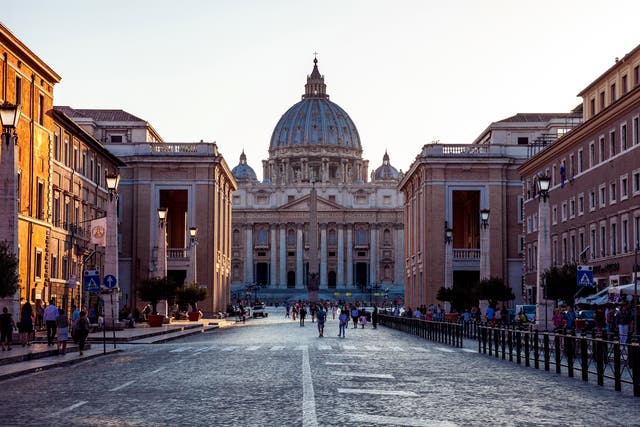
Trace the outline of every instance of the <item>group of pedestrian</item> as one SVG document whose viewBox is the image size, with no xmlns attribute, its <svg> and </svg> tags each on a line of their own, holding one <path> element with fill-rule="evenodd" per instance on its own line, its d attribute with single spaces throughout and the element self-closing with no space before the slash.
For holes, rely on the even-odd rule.
<svg viewBox="0 0 640 427">
<path fill-rule="evenodd" d="M 310 315 L 312 323 L 317 323 L 318 333 L 319 338 L 324 337 L 325 326 L 329 313 L 334 321 L 338 316 L 338 321 L 339 331 L 338 336 L 344 338 L 350 322 L 353 322 L 353 328 L 364 328 L 371 321 L 374 329 L 377 328 L 378 318 L 378 309 L 375 305 L 371 314 L 357 303 L 350 304 L 326 301 L 318 303 L 312 303 L 301 300 L 293 303 L 285 304 L 285 318 L 290 318 L 294 321 L 298 320 L 300 327 L 304 327 L 308 315 Z"/>
</svg>

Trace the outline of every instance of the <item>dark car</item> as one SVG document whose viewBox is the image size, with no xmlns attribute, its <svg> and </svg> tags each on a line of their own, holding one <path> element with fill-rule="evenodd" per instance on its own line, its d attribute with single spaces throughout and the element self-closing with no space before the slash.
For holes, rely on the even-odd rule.
<svg viewBox="0 0 640 427">
<path fill-rule="evenodd" d="M 576 320 L 582 320 L 585 322 L 582 328 L 578 327 L 580 323 L 576 321 L 576 326 L 584 331 L 588 331 L 592 330 L 595 326 L 595 318 L 594 320 L 595 310 L 579 310 L 576 315 Z"/>
</svg>

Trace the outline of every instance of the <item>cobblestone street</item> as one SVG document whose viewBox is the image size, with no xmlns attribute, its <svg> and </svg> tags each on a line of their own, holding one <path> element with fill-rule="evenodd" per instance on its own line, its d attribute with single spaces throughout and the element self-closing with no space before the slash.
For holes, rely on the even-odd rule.
<svg viewBox="0 0 640 427">
<path fill-rule="evenodd" d="M 619 393 L 574 379 L 516 365 L 478 354 L 471 348 L 458 349 L 437 344 L 385 328 L 348 329 L 345 339 L 337 337 L 337 320 L 328 319 L 324 338 L 318 338 L 316 325 L 307 320 L 304 328 L 290 319 L 284 320 L 284 311 L 271 309 L 268 319 L 248 320 L 246 324 L 162 344 L 126 344 L 122 353 L 90 360 L 71 366 L 4 381 L 0 424 L 10 426 L 74 425 L 105 426 L 135 425 L 288 426 L 367 426 L 371 425 L 422 426 L 515 425 L 623 426 L 640 425 L 640 403 L 628 393 Z"/>
</svg>

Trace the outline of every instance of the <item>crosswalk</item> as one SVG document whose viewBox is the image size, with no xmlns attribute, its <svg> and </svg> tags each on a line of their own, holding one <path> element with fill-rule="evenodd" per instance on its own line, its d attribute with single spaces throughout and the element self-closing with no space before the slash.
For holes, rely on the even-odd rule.
<svg viewBox="0 0 640 427">
<path fill-rule="evenodd" d="M 268 345 L 231 345 L 181 346 L 168 351 L 169 353 L 180 354 L 190 354 L 195 353 L 199 354 L 212 351 L 227 352 L 243 352 L 252 353 L 262 351 L 277 352 L 300 351 L 308 350 L 310 352 L 347 352 L 357 357 L 361 353 L 387 352 L 396 353 L 410 353 L 414 354 L 438 352 L 443 353 L 468 352 L 477 352 L 469 349 L 437 346 L 431 347 L 410 346 L 408 347 L 373 345 L 330 344 L 298 345 Z"/>
</svg>

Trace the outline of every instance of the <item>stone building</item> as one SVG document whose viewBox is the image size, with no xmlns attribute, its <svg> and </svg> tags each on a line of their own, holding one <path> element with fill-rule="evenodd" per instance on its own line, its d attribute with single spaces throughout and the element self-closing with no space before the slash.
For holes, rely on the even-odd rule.
<svg viewBox="0 0 640 427">
<path fill-rule="evenodd" d="M 315 58 L 312 73 L 308 76 L 303 99 L 287 110 L 276 125 L 271 138 L 268 159 L 263 161 L 263 179 L 259 182 L 243 151 L 239 164 L 231 171 L 240 185 L 233 197 L 232 249 L 232 285 L 237 297 L 242 297 L 248 289 L 260 288 L 260 299 L 279 299 L 307 297 L 308 272 L 319 272 L 319 297 L 324 298 L 367 298 L 376 294 L 382 300 L 385 290 L 390 296 L 403 294 L 403 260 L 404 236 L 402 212 L 403 199 L 396 187 L 401 175 L 390 163 L 389 156 L 385 154 L 382 165 L 373 171 L 369 180 L 368 161 L 362 158 L 362 146 L 356 126 L 345 110 L 330 100 Z M 310 227 L 317 218 L 310 218 L 309 198 L 312 186 L 317 190 L 318 253 L 317 266 L 309 265 L 312 258 Z"/>
<path fill-rule="evenodd" d="M 540 296 L 538 279 L 544 271 L 552 266 L 575 263 L 591 266 L 598 288 L 633 283 L 634 252 L 640 240 L 640 146 L 639 133 L 640 111 L 640 46 L 637 46 L 598 77 L 580 92 L 584 123 L 527 161 L 520 169 L 524 185 L 525 285 L 531 297 L 530 302 L 535 303 Z M 539 195 L 538 180 L 542 175 L 551 179 L 547 201 Z"/>
<path fill-rule="evenodd" d="M 522 301 L 522 249 L 523 245 L 522 188 L 518 168 L 528 157 L 553 141 L 580 122 L 580 114 L 576 112 L 552 114 L 518 114 L 491 124 L 472 144 L 447 144 L 433 143 L 425 145 L 398 186 L 404 194 L 404 221 L 407 232 L 405 242 L 405 286 L 406 304 L 411 307 L 438 302 L 435 298 L 440 287 L 450 288 L 454 286 L 468 289 L 481 279 L 493 277 L 501 278 L 515 293 L 517 302 Z M 486 221 L 481 220 L 482 211 L 488 216 Z"/>
<path fill-rule="evenodd" d="M 104 144 L 107 149 L 127 165 L 120 168 L 119 205 L 119 285 L 122 290 L 121 304 L 142 308 L 136 293 L 136 287 L 143 279 L 167 276 L 179 283 L 194 282 L 207 287 L 209 298 L 198 306 L 207 316 L 225 310 L 229 302 L 231 261 L 231 197 L 237 185 L 216 143 L 166 143 L 148 122 L 122 110 L 98 110 L 63 107 L 64 112 Z M 160 220 L 158 209 L 167 209 L 166 220 Z M 194 228 L 197 234 L 192 237 L 189 230 Z"/>
<path fill-rule="evenodd" d="M 7 298 L 3 303 L 16 313 L 21 300 L 33 303 L 47 296 L 45 290 L 49 284 L 49 268 L 48 247 L 51 230 L 51 168 L 50 155 L 53 139 L 53 119 L 49 113 L 52 108 L 54 85 L 60 81 L 59 75 L 4 26 L 0 23 L 0 98 L 3 104 L 19 105 L 20 109 L 19 121 L 14 131 L 8 130 L 0 144 L 0 180 L 1 184 L 0 199 L 0 241 L 7 241 L 10 250 L 18 256 L 19 264 L 20 290 L 13 298 Z"/>
</svg>

